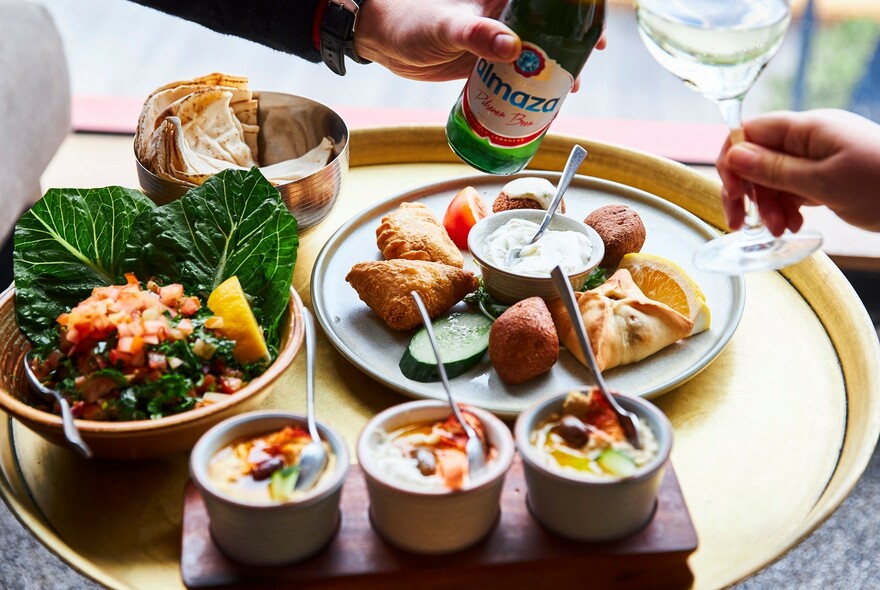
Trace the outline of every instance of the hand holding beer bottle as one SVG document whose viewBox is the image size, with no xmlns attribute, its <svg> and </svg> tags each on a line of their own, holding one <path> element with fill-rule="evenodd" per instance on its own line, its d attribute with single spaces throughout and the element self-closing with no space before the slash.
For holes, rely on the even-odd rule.
<svg viewBox="0 0 880 590">
<path fill-rule="evenodd" d="M 450 146 L 460 158 L 481 171 L 496 174 L 513 174 L 523 169 L 531 159 L 592 51 L 600 41 L 605 20 L 605 0 L 511 0 L 501 15 L 501 21 L 517 34 L 523 43 L 517 59 L 511 63 L 480 57 L 448 119 L 446 133 Z"/>
<path fill-rule="evenodd" d="M 520 39 L 505 25 L 497 20 L 504 6 L 505 0 L 443 0 L 427 3 L 422 0 L 370 0 L 363 4 L 355 37 L 355 47 L 359 56 L 381 64 L 395 74 L 405 78 L 426 81 L 443 81 L 468 78 L 477 56 L 496 61 L 512 61 L 520 52 Z"/>
</svg>

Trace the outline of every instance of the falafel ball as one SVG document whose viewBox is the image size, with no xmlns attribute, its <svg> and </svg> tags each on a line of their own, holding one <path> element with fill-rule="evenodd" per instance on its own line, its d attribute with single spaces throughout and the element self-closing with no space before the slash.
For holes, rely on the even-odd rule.
<svg viewBox="0 0 880 590">
<path fill-rule="evenodd" d="M 543 299 L 539 297 L 531 297 L 513 305 L 497 318 L 491 329 L 489 337 L 489 353 L 491 362 L 500 379 L 507 384 L 515 384 L 522 383 L 549 371 L 556 362 L 559 354 L 559 343 L 555 326 L 551 315 Z"/>
<path fill-rule="evenodd" d="M 602 239 L 605 246 L 605 255 L 599 266 L 606 269 L 616 268 L 625 254 L 640 251 L 644 243 L 646 236 L 645 226 L 637 212 L 626 205 L 620 204 L 614 204 L 601 207 L 592 212 L 584 219 L 584 223 L 593 228 Z"/>
</svg>

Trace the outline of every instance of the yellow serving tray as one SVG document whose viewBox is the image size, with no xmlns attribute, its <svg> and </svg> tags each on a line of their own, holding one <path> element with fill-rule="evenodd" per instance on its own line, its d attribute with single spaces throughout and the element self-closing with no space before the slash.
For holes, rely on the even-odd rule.
<svg viewBox="0 0 880 590">
<path fill-rule="evenodd" d="M 672 459 L 701 544 L 690 560 L 697 588 L 717 588 L 740 581 L 782 555 L 822 523 L 850 492 L 866 466 L 880 432 L 880 348 L 871 321 L 851 286 L 824 254 L 818 254 L 781 272 L 747 275 L 747 302 L 740 326 L 724 351 L 698 376 L 654 401 L 671 418 L 676 436 Z M 0 422 L 0 491 L 13 512 L 45 544 L 78 571 L 111 588 L 163 589 L 182 588 L 179 563 L 182 496 L 186 477 L 186 454 L 139 462 L 86 462 L 67 450 L 50 445 L 24 427 L 8 419 Z M 473 175 L 473 170 L 459 163 L 446 145 L 441 127 L 355 129 L 351 136 L 351 169 L 335 209 L 326 220 L 303 235 L 293 284 L 308 306 L 311 268 L 323 244 L 347 219 L 372 203 L 432 182 Z M 639 188 L 680 205 L 712 225 L 724 226 L 717 182 L 689 168 L 658 157 L 582 138 L 548 135 L 530 168 L 560 171 L 574 142 L 589 149 L 589 174 Z M 406 399 L 368 378 L 339 354 L 322 334 L 319 340 L 317 413 L 345 434 L 350 446 L 371 414 Z M 305 411 L 305 361 L 298 357 L 264 406 Z"/>
</svg>

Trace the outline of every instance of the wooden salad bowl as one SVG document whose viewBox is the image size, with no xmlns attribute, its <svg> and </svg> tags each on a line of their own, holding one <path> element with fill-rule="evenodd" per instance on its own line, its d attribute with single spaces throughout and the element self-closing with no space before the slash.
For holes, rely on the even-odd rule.
<svg viewBox="0 0 880 590">
<path fill-rule="evenodd" d="M 279 378 L 289 366 L 302 346 L 304 336 L 302 320 L 302 302 L 295 290 L 291 288 L 286 318 L 282 323 L 282 336 L 278 356 L 265 372 L 226 400 L 178 414 L 154 420 L 111 422 L 77 419 L 76 424 L 84 441 L 90 446 L 96 458 L 117 459 L 137 459 L 157 457 L 190 450 L 200 436 L 212 426 L 229 417 L 256 408 L 272 390 Z M 0 295 L 0 408 L 8 414 L 50 442 L 61 446 L 70 447 L 63 433 L 61 417 L 34 407 L 27 402 L 32 399 L 24 373 L 23 358 L 31 346 L 15 321 L 14 288 L 10 287 Z"/>
</svg>

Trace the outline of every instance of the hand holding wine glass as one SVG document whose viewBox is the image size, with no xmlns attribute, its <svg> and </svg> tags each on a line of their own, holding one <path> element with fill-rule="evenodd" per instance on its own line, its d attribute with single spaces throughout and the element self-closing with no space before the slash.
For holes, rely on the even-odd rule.
<svg viewBox="0 0 880 590">
<path fill-rule="evenodd" d="M 732 142 L 743 141 L 742 105 L 745 95 L 781 44 L 791 18 L 788 0 L 636 0 L 636 11 L 640 35 L 652 56 L 664 67 L 694 89 L 718 104 L 723 118 L 730 129 Z M 759 216 L 751 187 L 743 186 L 750 197 L 745 200 L 744 229 L 710 241 L 695 254 L 694 263 L 701 270 L 737 274 L 750 271 L 778 269 L 801 260 L 821 246 L 821 235 L 811 231 L 774 237 L 764 226 Z"/>
<path fill-rule="evenodd" d="M 736 229 L 743 225 L 744 180 L 754 183 L 759 209 L 772 233 L 779 235 L 786 229 L 797 231 L 803 221 L 799 207 L 813 205 L 824 205 L 846 222 L 869 231 L 880 231 L 880 209 L 876 202 L 876 187 L 880 185 L 880 125 L 854 113 L 837 109 L 817 109 L 803 112 L 774 112 L 755 116 L 744 123 L 749 142 L 736 145 L 725 142 L 716 164 L 725 188 L 722 197 L 730 227 Z"/>
</svg>

